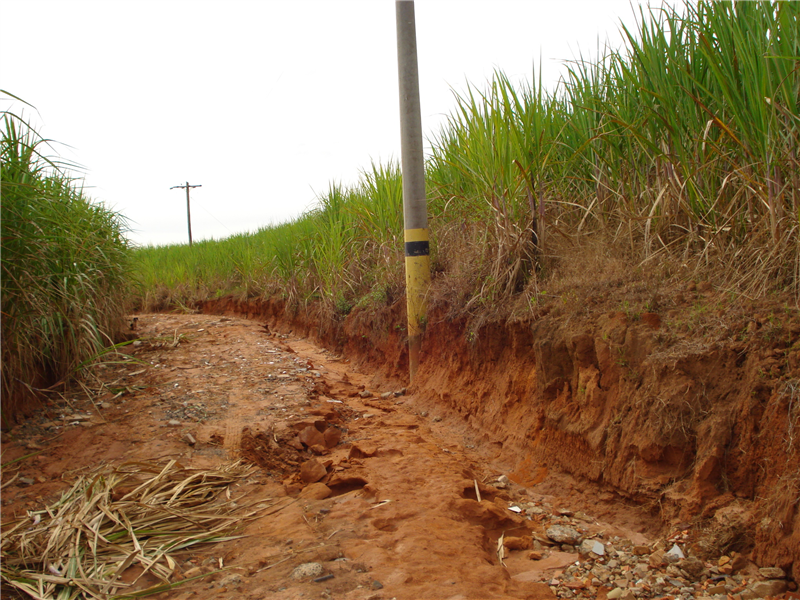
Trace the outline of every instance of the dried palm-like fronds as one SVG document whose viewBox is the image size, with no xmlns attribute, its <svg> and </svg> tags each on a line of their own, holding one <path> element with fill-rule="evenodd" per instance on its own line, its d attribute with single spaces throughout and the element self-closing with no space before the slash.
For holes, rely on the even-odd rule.
<svg viewBox="0 0 800 600">
<path fill-rule="evenodd" d="M 138 462 L 125 463 L 115 468 L 101 468 L 79 479 L 57 502 L 38 511 L 29 511 L 26 518 L 6 525 L 0 548 L 2 581 L 38 599 L 109 598 L 123 588 L 135 589 L 140 578 L 149 572 L 164 583 L 158 587 L 161 592 L 178 566 L 172 554 L 194 545 L 235 539 L 236 528 L 272 504 L 266 502 L 253 506 L 241 506 L 231 499 L 230 486 L 255 470 L 238 462 L 207 470 L 185 468 L 173 459 L 166 463 Z M 142 571 L 132 583 L 119 580 L 124 571 L 137 565 Z"/>
</svg>

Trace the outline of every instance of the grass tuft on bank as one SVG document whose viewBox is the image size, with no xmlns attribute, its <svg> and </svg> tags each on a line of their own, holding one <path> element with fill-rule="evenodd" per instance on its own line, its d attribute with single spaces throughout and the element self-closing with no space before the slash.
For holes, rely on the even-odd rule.
<svg viewBox="0 0 800 600">
<path fill-rule="evenodd" d="M 49 144 L 19 116 L 5 112 L 0 150 L 2 197 L 0 221 L 2 262 L 2 409 L 4 426 L 9 424 L 19 412 L 29 410 L 43 388 L 58 389 L 81 375 L 82 369 L 107 346 L 111 344 L 126 311 L 130 257 L 123 219 L 117 214 L 89 200 L 78 182 L 69 175 L 74 166 L 49 157 Z"/>
</svg>

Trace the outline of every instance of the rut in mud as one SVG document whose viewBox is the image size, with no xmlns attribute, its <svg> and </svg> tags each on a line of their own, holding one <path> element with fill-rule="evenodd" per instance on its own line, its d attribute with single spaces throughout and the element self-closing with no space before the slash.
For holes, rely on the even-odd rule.
<svg viewBox="0 0 800 600">
<path fill-rule="evenodd" d="M 3 438 L 3 462 L 37 452 L 3 473 L 4 522 L 64 490 L 70 478 L 103 462 L 176 459 L 188 467 L 208 467 L 240 458 L 258 465 L 262 470 L 232 489 L 237 501 L 273 500 L 278 509 L 246 526 L 243 539 L 205 547 L 182 556 L 173 579 L 188 579 L 224 566 L 226 570 L 181 586 L 159 597 L 280 598 L 508 598 L 601 597 L 617 589 L 643 597 L 674 596 L 699 597 L 711 592 L 740 593 L 773 581 L 772 593 L 787 589 L 792 583 L 762 574 L 743 556 L 728 552 L 727 561 L 697 563 L 672 561 L 671 543 L 688 549 L 694 541 L 688 523 L 665 530 L 660 516 L 627 503 L 609 486 L 604 490 L 582 478 L 575 479 L 531 453 L 519 453 L 508 437 L 506 449 L 475 416 L 460 417 L 443 392 L 433 397 L 404 389 L 401 381 L 390 376 L 403 368 L 400 356 L 381 373 L 314 345 L 304 336 L 271 333 L 258 321 L 207 315 L 139 315 L 139 340 L 133 353 L 142 363 L 108 367 L 104 378 L 112 391 L 95 403 L 77 398 L 25 423 Z M 305 578 L 295 569 L 308 562 L 320 565 Z M 476 399 L 489 397 L 477 380 L 472 384 Z M 568 532 L 563 540 L 551 529 L 558 524 Z M 140 585 L 156 583 L 145 575 Z"/>
</svg>

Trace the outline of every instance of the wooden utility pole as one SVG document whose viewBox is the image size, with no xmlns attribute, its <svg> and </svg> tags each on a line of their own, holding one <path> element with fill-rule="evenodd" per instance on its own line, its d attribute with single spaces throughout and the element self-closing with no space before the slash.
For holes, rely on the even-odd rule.
<svg viewBox="0 0 800 600">
<path fill-rule="evenodd" d="M 174 186 L 169 189 L 184 188 L 186 189 L 187 215 L 189 246 L 192 246 L 191 214 L 190 211 L 190 188 L 201 187 L 203 185 L 189 185 L 188 180 L 185 185 Z"/>
<path fill-rule="evenodd" d="M 401 136 L 401 161 L 402 165 L 405 244 L 406 286 L 409 346 L 409 374 L 412 383 L 418 369 L 421 345 L 426 318 L 426 298 L 430 282 L 429 245 L 420 104 L 414 5 L 413 0 L 396 0 L 396 14 Z"/>
</svg>

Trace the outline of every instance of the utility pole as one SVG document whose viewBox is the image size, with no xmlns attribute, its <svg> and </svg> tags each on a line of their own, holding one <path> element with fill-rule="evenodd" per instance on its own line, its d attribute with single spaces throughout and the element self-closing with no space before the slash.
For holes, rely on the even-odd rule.
<svg viewBox="0 0 800 600">
<path fill-rule="evenodd" d="M 421 123 L 414 4 L 413 0 L 396 0 L 396 14 L 401 134 L 401 155 L 403 190 L 406 287 L 409 343 L 409 375 L 412 383 L 418 369 L 422 338 L 426 316 L 426 298 L 430 282 L 429 245 L 424 169 L 423 143 Z"/>
<path fill-rule="evenodd" d="M 187 215 L 189 246 L 192 246 L 191 214 L 190 211 L 190 188 L 201 187 L 203 185 L 189 185 L 188 180 L 185 185 L 174 186 L 169 189 L 184 188 L 186 189 Z"/>
</svg>

